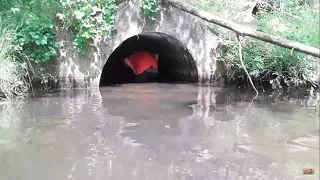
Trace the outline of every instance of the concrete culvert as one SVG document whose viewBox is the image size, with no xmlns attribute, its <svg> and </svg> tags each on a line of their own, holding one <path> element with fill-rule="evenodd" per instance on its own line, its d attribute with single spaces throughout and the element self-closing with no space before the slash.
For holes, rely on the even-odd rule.
<svg viewBox="0 0 320 180">
<path fill-rule="evenodd" d="M 130 83 L 134 82 L 135 76 L 134 72 L 125 64 L 124 59 L 135 53 L 135 52 L 144 51 L 159 55 L 158 66 L 157 82 L 180 83 L 198 83 L 198 73 L 196 63 L 186 47 L 178 40 L 170 35 L 158 32 L 149 32 L 147 33 L 142 33 L 131 37 L 127 39 L 115 49 L 108 59 L 102 71 L 99 86 L 105 86 L 117 84 Z"/>
</svg>

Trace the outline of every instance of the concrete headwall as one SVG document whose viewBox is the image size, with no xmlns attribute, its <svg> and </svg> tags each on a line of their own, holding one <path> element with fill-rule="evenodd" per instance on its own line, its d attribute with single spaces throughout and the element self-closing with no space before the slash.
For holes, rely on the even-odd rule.
<svg viewBox="0 0 320 180">
<path fill-rule="evenodd" d="M 63 88 L 72 87 L 94 87 L 99 85 L 99 79 L 101 71 L 109 56 L 113 51 L 117 47 L 125 40 L 130 37 L 138 34 L 142 32 L 162 32 L 170 35 L 181 41 L 187 48 L 195 60 L 197 65 L 200 80 L 204 83 L 208 83 L 214 81 L 213 76 L 216 70 L 216 59 L 220 52 L 220 45 L 219 38 L 211 32 L 205 24 L 200 20 L 193 16 L 183 12 L 178 9 L 164 5 L 161 5 L 160 11 L 157 15 L 156 20 L 151 20 L 143 14 L 143 10 L 139 7 L 140 0 L 133 1 L 126 1 L 120 4 L 116 17 L 114 30 L 111 38 L 97 37 L 92 42 L 86 55 L 82 55 L 76 52 L 72 44 L 71 33 L 67 30 L 57 28 L 57 40 L 60 42 L 58 62 L 57 67 L 59 71 L 59 78 L 60 84 Z"/>
</svg>

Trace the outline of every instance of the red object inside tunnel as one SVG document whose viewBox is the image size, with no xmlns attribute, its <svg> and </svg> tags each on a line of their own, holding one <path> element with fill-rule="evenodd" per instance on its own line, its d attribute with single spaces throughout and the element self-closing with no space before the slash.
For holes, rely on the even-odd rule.
<svg viewBox="0 0 320 180">
<path fill-rule="evenodd" d="M 111 54 L 108 58 L 102 70 L 100 77 L 99 87 L 116 85 L 130 83 L 145 83 L 154 82 L 177 83 L 199 83 L 199 76 L 196 62 L 184 44 L 174 37 L 164 33 L 158 32 L 144 32 L 137 35 L 134 35 L 128 38 L 119 45 Z"/>
<path fill-rule="evenodd" d="M 156 58 L 155 55 L 146 51 L 138 51 L 140 52 L 136 52 L 130 56 L 126 59 L 126 63 L 132 68 L 136 75 L 138 75 L 142 73 L 151 67 L 156 68 L 158 68 L 158 63 Z"/>
</svg>

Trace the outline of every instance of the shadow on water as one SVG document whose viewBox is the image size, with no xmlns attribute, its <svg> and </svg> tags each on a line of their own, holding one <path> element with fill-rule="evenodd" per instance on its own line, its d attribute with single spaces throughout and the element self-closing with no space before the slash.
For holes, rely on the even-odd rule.
<svg viewBox="0 0 320 180">
<path fill-rule="evenodd" d="M 188 85 L 168 84 L 129 84 L 84 91 L 79 90 L 58 92 L 47 97 L 40 97 L 18 104 L 0 105 L 0 176 L 5 179 L 22 179 L 26 180 L 43 179 L 53 180 L 60 179 L 131 179 L 197 179 L 306 179 L 319 179 L 319 93 L 310 94 L 302 93 L 264 93 L 256 97 L 253 92 L 235 89 Z M 308 176 L 302 174 L 302 168 L 315 168 L 316 174 Z"/>
</svg>

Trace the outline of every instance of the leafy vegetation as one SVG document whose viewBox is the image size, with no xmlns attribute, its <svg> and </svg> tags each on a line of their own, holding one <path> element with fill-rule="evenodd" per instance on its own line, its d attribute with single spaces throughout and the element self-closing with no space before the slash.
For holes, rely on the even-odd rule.
<svg viewBox="0 0 320 180">
<path fill-rule="evenodd" d="M 279 36 L 305 44 L 319 48 L 320 46 L 319 12 L 315 7 L 319 6 L 316 1 L 308 0 L 293 0 L 280 1 L 276 1 L 268 0 L 264 1 L 242 0 L 233 0 L 227 1 L 219 0 L 199 1 L 185 0 L 190 4 L 237 23 L 257 29 L 274 35 Z M 319 73 L 316 68 L 315 64 L 319 64 L 319 60 L 313 57 L 304 54 L 250 38 L 242 37 L 243 56 L 248 72 L 255 81 L 256 85 L 266 85 L 270 84 L 272 88 L 277 89 L 285 87 L 319 86 Z M 224 48 L 223 56 L 219 59 L 226 65 L 228 71 L 227 75 L 232 83 L 241 80 L 246 82 L 247 78 L 239 59 L 238 48 L 235 33 L 216 26 L 212 26 L 223 40 Z M 253 11 L 258 11 L 253 15 Z"/>
<path fill-rule="evenodd" d="M 63 22 L 66 27 L 73 27 L 75 31 L 74 30 L 74 35 L 73 42 L 78 51 L 84 54 L 86 53 L 87 46 L 89 41 L 99 36 L 103 35 L 108 37 L 112 29 L 115 18 L 115 15 L 117 7 L 114 0 L 98 0 L 94 1 L 90 0 L 80 0 L 76 1 L 70 0 L 61 0 L 62 13 L 57 14 L 58 16 Z"/>
<path fill-rule="evenodd" d="M 159 5 L 159 0 L 143 0 L 142 4 L 141 5 L 144 11 L 144 12 L 147 16 L 148 17 L 153 20 L 155 19 L 155 14 L 160 10 Z"/>
<path fill-rule="evenodd" d="M 15 50 L 20 51 L 24 51 L 25 54 L 37 63 L 41 63 L 49 61 L 51 58 L 56 56 L 56 49 L 58 44 L 55 40 L 54 36 L 55 36 L 53 24 L 51 23 L 46 23 L 42 22 L 38 17 L 33 16 L 25 22 L 19 29 L 15 36 L 14 40 Z"/>
<path fill-rule="evenodd" d="M 24 54 L 30 59 L 36 63 L 48 62 L 51 58 L 56 56 L 57 43 L 54 38 L 55 34 L 54 29 L 53 18 L 52 18 L 58 9 L 58 3 L 54 0 L 49 0 L 45 2 L 38 0 L 20 0 L 16 1 L 10 0 L 4 1 L 0 13 L 2 18 L 7 20 L 2 25 L 8 25 L 17 27 L 17 31 L 14 35 L 13 46 L 14 50 Z"/>
<path fill-rule="evenodd" d="M 1 48 L 0 74 L 1 78 L 0 89 L 0 96 L 8 100 L 12 100 L 16 98 L 21 98 L 26 97 L 31 87 L 31 71 L 33 76 L 42 78 L 47 74 L 36 75 L 31 65 L 32 64 L 40 66 L 45 62 L 47 62 L 55 57 L 57 44 L 54 38 L 55 37 L 53 17 L 58 9 L 58 4 L 56 0 L 48 0 L 45 2 L 41 0 L 1 0 L 0 15 L 0 25 L 1 39 L 5 39 L 1 43 L 4 48 Z"/>
<path fill-rule="evenodd" d="M 0 100 L 2 99 L 10 101 L 17 97 L 22 98 L 26 96 L 30 87 L 30 83 L 26 63 L 19 62 L 14 55 L 14 52 L 12 52 L 13 46 L 13 39 L 14 31 L 8 28 L 0 28 Z"/>
<path fill-rule="evenodd" d="M 304 86 L 308 84 L 313 86 L 317 86 L 319 74 L 312 69 L 313 64 L 315 64 L 317 60 L 310 56 L 287 49 L 267 44 L 262 44 L 255 41 L 251 40 L 245 49 L 245 55 L 249 70 L 252 71 L 251 75 L 260 79 L 265 78 L 262 80 L 270 80 L 270 81 L 274 88 L 281 88 L 280 83 L 290 87 Z M 319 21 L 319 13 L 311 9 L 307 2 L 303 3 L 303 1 L 289 0 L 281 9 L 281 4 L 273 4 L 272 13 L 262 11 L 257 17 L 259 24 L 258 28 L 271 34 L 277 35 L 312 46 L 319 48 L 320 46 Z M 257 52 L 259 54 L 252 54 L 251 51 Z M 254 62 L 258 59 L 257 63 Z M 258 72 L 256 74 L 252 72 Z"/>
<path fill-rule="evenodd" d="M 13 22 L 15 22 L 19 29 L 15 38 L 15 49 L 23 51 L 30 59 L 37 63 L 41 63 L 46 62 L 55 57 L 58 44 L 55 40 L 55 34 L 54 27 L 55 23 L 61 22 L 64 26 L 73 30 L 73 43 L 78 51 L 84 54 L 86 50 L 89 41 L 100 35 L 108 36 L 112 28 L 114 22 L 116 10 L 117 8 L 114 0 L 79 0 L 75 1 L 67 0 L 49 0 L 43 1 L 39 0 L 13 1 L 9 1 L 4 2 L 6 8 L 1 9 L 1 14 L 5 19 L 9 19 Z M 61 21 L 56 22 L 57 18 Z M 17 24 L 17 22 L 22 24 Z"/>
</svg>

